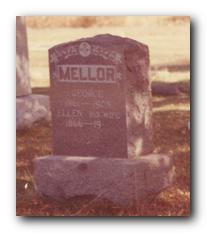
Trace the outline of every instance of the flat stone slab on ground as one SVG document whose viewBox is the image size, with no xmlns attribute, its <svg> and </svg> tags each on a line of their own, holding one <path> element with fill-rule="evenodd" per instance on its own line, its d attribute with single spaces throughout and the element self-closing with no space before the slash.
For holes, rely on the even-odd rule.
<svg viewBox="0 0 207 233">
<path fill-rule="evenodd" d="M 33 94 L 31 95 L 19 97 L 16 98 L 16 129 L 21 129 L 31 127 L 33 123 L 39 120 L 43 119 L 50 120 L 51 114 L 49 108 L 49 97 L 45 95 L 37 95 Z"/>
<path fill-rule="evenodd" d="M 135 202 L 145 199 L 150 195 L 155 195 L 165 188 L 171 185 L 174 177 L 174 168 L 171 156 L 159 154 L 151 154 L 143 156 L 139 159 L 135 160 L 110 158 L 83 157 L 61 156 L 46 156 L 35 159 L 33 164 L 34 166 L 34 179 L 36 186 L 38 192 L 41 196 L 51 198 L 58 201 L 64 201 L 72 197 L 84 195 L 94 195 L 99 198 L 105 198 L 121 206 L 126 207 L 130 206 Z"/>
</svg>

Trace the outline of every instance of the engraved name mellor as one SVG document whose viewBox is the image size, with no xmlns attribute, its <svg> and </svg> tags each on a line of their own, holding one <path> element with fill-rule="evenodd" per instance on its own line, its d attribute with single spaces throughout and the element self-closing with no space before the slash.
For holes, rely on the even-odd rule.
<svg viewBox="0 0 207 233">
<path fill-rule="evenodd" d="M 115 66 L 111 65 L 58 65 L 58 81 L 63 82 L 71 82 L 78 83 L 76 82 L 91 83 L 115 83 L 118 78 L 117 72 L 116 71 Z"/>
</svg>

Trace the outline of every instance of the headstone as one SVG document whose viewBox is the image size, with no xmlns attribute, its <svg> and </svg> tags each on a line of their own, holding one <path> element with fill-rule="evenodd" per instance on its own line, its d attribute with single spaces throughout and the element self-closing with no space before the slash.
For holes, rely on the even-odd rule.
<svg viewBox="0 0 207 233">
<path fill-rule="evenodd" d="M 135 158 L 142 154 L 152 152 L 151 110 L 151 98 L 150 81 L 148 76 L 149 60 L 148 47 L 131 39 L 114 36 L 108 35 L 101 35 L 91 38 L 87 38 L 68 43 L 61 44 L 49 49 L 50 76 L 51 92 L 50 97 L 52 114 L 53 132 L 53 141 L 54 153 L 59 155 L 108 157 Z"/>
<path fill-rule="evenodd" d="M 50 121 L 51 116 L 49 108 L 49 97 L 45 95 L 38 95 L 32 94 L 31 85 L 30 86 L 29 63 L 28 51 L 27 36 L 25 20 L 25 17 L 21 16 L 17 16 L 16 19 L 16 130 L 23 129 L 30 127 L 37 121 L 44 119 Z"/>
<path fill-rule="evenodd" d="M 29 72 L 29 60 L 28 56 L 27 37 L 25 19 L 24 17 L 17 16 L 16 19 L 16 96 L 22 96 L 31 94 L 31 90 Z"/>
<path fill-rule="evenodd" d="M 144 154 L 152 152 L 151 105 L 151 91 L 148 73 L 149 65 L 149 58 L 148 47 L 131 39 L 108 35 L 101 35 L 91 38 L 87 38 L 55 46 L 49 50 L 50 76 L 51 89 L 50 94 L 50 100 L 52 115 L 54 155 L 34 158 L 33 166 L 35 187 L 42 198 L 64 201 L 76 196 L 92 195 L 98 198 L 105 198 L 123 207 L 128 207 L 158 193 L 165 188 L 171 186 L 174 175 L 174 169 L 171 157 L 167 155 L 157 154 Z"/>
</svg>

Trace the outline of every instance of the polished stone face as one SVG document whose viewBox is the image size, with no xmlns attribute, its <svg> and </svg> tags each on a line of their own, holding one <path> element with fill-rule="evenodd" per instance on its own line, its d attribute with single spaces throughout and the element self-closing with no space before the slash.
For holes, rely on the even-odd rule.
<svg viewBox="0 0 207 233">
<path fill-rule="evenodd" d="M 91 38 L 83 39 L 69 43 L 61 44 L 54 47 L 49 50 L 50 75 L 51 91 L 50 99 L 51 103 L 53 130 L 53 144 L 54 154 L 73 156 L 117 157 L 123 158 L 132 157 L 136 157 L 140 154 L 145 152 L 151 152 L 151 107 L 150 103 L 151 99 L 150 84 L 148 77 L 149 60 L 147 47 L 135 41 L 129 39 L 108 35 L 101 35 Z"/>
</svg>

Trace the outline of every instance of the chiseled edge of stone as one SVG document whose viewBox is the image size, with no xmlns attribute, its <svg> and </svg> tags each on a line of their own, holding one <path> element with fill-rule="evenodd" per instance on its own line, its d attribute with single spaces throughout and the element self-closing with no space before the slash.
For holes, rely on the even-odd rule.
<svg viewBox="0 0 207 233">
<path fill-rule="evenodd" d="M 92 160 L 95 161 L 101 162 L 101 160 L 114 161 L 131 164 L 138 163 L 136 164 L 146 163 L 151 164 L 154 168 L 159 167 L 159 165 L 161 165 L 165 167 L 166 169 L 171 168 L 173 164 L 173 160 L 171 156 L 166 154 L 155 154 L 151 153 L 153 154 L 144 155 L 139 157 L 139 159 L 134 159 L 110 158 L 101 158 L 89 156 L 76 156 L 56 155 L 47 155 L 40 157 L 34 159 L 33 162 L 40 160 L 57 160 L 68 161 L 87 162 Z"/>
<path fill-rule="evenodd" d="M 143 46 L 147 48 L 149 47 L 147 45 L 143 43 L 127 37 L 123 37 L 118 35 L 114 35 L 109 33 L 104 33 L 106 34 L 100 34 L 90 37 L 84 37 L 79 39 L 66 42 L 55 45 L 49 48 L 49 51 L 54 49 L 57 48 L 65 46 L 69 44 L 71 44 L 86 41 L 90 42 L 94 42 L 94 40 L 100 42 L 103 38 L 104 37 L 109 37 L 114 40 L 122 40 L 128 42 L 126 43 L 131 43 L 133 45 Z M 110 45 L 110 43 L 107 44 Z"/>
</svg>

